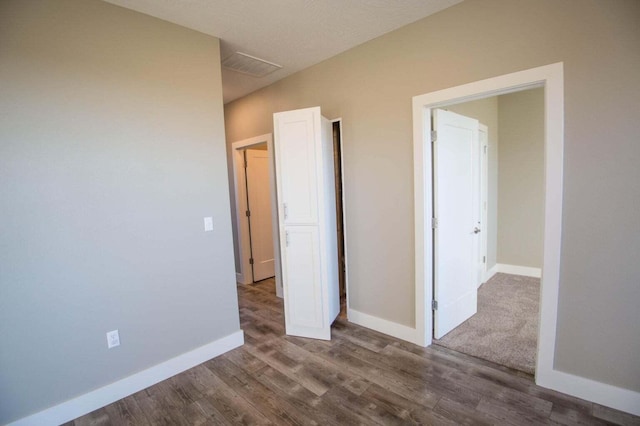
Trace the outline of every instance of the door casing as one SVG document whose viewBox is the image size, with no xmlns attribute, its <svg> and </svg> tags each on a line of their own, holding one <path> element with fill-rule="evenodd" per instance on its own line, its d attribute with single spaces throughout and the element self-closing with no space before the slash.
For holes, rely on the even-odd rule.
<svg viewBox="0 0 640 426">
<path fill-rule="evenodd" d="M 536 362 L 536 383 L 554 389 L 558 372 L 553 369 L 556 335 L 558 291 L 559 286 L 562 214 L 564 130 L 564 108 L 563 63 L 557 63 L 462 85 L 413 97 L 414 168 L 415 244 L 415 308 L 416 318 L 414 343 L 424 346 L 431 345 L 433 320 L 431 313 L 433 252 L 431 225 L 432 199 L 432 162 L 430 145 L 431 125 L 431 109 L 543 86 L 545 93 L 545 156 L 544 247 L 541 284 L 538 343 Z"/>
<path fill-rule="evenodd" d="M 488 152 L 489 146 L 488 131 L 488 127 L 480 122 L 479 136 L 480 142 L 480 224 L 481 232 L 479 256 L 483 258 L 479 267 L 479 274 L 478 287 L 488 279 L 487 275 L 488 247 L 488 234 L 489 230 L 488 225 Z"/>
</svg>

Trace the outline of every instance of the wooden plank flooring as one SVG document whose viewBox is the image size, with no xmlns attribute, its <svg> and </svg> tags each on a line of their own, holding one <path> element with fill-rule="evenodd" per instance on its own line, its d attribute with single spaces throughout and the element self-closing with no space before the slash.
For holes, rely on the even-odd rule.
<svg viewBox="0 0 640 426">
<path fill-rule="evenodd" d="M 605 407 L 536 386 L 532 376 L 438 346 L 423 348 L 349 323 L 342 317 L 332 327 L 332 340 L 328 342 L 285 336 L 282 301 L 275 296 L 273 279 L 259 284 L 238 287 L 241 325 L 245 333 L 245 345 L 135 394 L 74 420 L 66 425 L 276 425 L 409 425 L 420 424 L 453 425 L 528 425 L 532 424 L 575 425 L 607 424 L 640 425 L 640 418 Z"/>
</svg>

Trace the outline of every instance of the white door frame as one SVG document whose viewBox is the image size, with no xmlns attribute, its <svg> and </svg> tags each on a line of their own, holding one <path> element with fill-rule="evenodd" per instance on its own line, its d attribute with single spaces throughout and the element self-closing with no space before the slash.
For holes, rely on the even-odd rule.
<svg viewBox="0 0 640 426">
<path fill-rule="evenodd" d="M 431 109 L 537 87 L 545 87 L 545 184 L 544 249 L 542 270 L 536 374 L 536 383 L 551 388 L 557 373 L 553 368 L 556 336 L 557 310 L 560 264 L 563 180 L 564 113 L 563 64 L 557 63 L 540 67 L 467 84 L 422 95 L 413 98 L 415 224 L 416 333 L 415 343 L 425 346 L 432 344 L 432 329 L 433 321 L 431 308 L 432 292 L 432 260 L 433 250 L 431 226 L 432 198 L 432 162 L 430 145 L 431 123 Z"/>
<path fill-rule="evenodd" d="M 237 281 L 242 284 L 250 284 L 252 280 L 250 275 L 251 266 L 249 260 L 251 256 L 250 249 L 250 241 L 249 229 L 245 213 L 247 209 L 246 184 L 246 178 L 244 172 L 244 165 L 243 150 L 258 145 L 266 143 L 269 159 L 269 173 L 272 219 L 272 232 L 273 236 L 276 289 L 277 296 L 282 298 L 282 288 L 279 241 L 277 206 L 275 187 L 275 167 L 273 149 L 273 140 L 272 133 L 266 134 L 232 143 L 233 168 L 236 214 L 236 222 L 238 233 L 238 249 L 240 256 L 240 271 L 237 275 Z"/>
<path fill-rule="evenodd" d="M 480 137 L 480 195 L 479 199 L 480 203 L 481 239 L 480 243 L 481 255 L 485 257 L 482 267 L 482 275 L 478 287 L 482 284 L 487 281 L 488 249 L 488 234 L 489 230 L 488 223 L 488 157 L 489 153 L 488 150 L 490 145 L 488 135 L 489 135 L 488 128 L 485 124 L 480 123 L 480 128 L 479 137 L 483 131 L 487 139 L 483 142 Z"/>
</svg>

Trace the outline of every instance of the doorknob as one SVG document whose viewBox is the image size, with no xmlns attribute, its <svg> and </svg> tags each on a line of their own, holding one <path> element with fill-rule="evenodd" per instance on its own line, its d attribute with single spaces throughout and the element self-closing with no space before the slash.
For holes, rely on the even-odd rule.
<svg viewBox="0 0 640 426">
<path fill-rule="evenodd" d="M 481 229 L 477 227 L 475 227 L 473 231 L 474 234 L 477 234 L 481 232 Z"/>
</svg>

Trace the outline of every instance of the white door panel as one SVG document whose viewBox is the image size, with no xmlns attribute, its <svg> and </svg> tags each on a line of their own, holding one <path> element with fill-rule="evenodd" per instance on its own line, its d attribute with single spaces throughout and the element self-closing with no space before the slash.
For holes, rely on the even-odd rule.
<svg viewBox="0 0 640 426">
<path fill-rule="evenodd" d="M 478 121 L 467 117 L 443 110 L 434 110 L 434 127 L 437 133 L 437 139 L 434 145 L 434 213 L 438 223 L 434 233 L 434 297 L 438 304 L 437 308 L 434 312 L 434 336 L 440 338 L 477 312 L 477 233 L 473 233 L 477 227 L 479 198 L 476 190 L 475 173 L 478 167 Z"/>
<path fill-rule="evenodd" d="M 281 191 L 280 195 L 281 214 L 284 224 L 314 224 L 318 222 L 318 196 L 317 157 L 315 139 L 319 138 L 320 128 L 320 115 L 303 111 L 293 111 L 286 114 L 279 113 L 275 125 L 275 135 L 279 148 L 277 152 L 277 165 L 280 171 L 278 177 L 281 177 Z"/>
<path fill-rule="evenodd" d="M 251 247 L 253 262 L 253 273 L 254 281 L 258 281 L 275 276 L 274 259 L 274 252 L 272 228 L 271 204 L 269 182 L 269 156 L 266 150 L 247 149 L 246 154 L 246 165 L 247 187 L 251 241 Z"/>
<path fill-rule="evenodd" d="M 337 273 L 337 255 L 333 158 L 331 124 L 320 115 L 320 107 L 284 112 L 274 114 L 276 166 L 276 181 L 278 190 L 280 238 L 286 333 L 292 335 L 329 340 L 331 336 L 331 324 L 339 312 L 339 301 Z"/>
<path fill-rule="evenodd" d="M 330 339 L 329 329 L 325 325 L 323 307 L 324 293 L 320 273 L 320 258 L 317 226 L 287 226 L 283 238 L 285 242 L 285 252 L 283 256 L 284 293 L 287 334 L 300 335 L 322 339 Z"/>
</svg>

